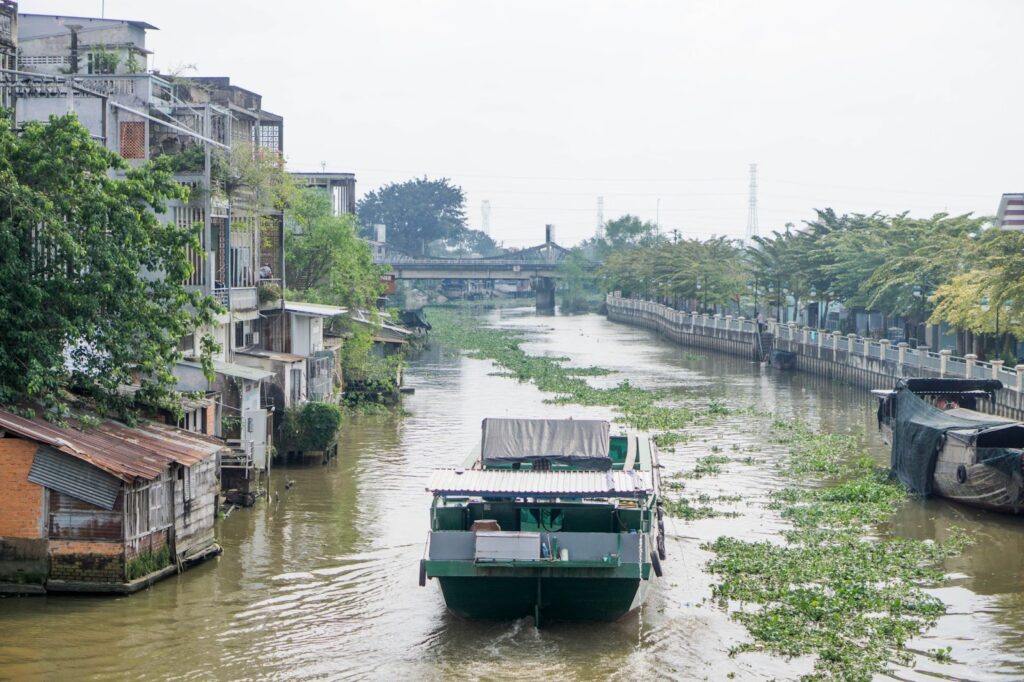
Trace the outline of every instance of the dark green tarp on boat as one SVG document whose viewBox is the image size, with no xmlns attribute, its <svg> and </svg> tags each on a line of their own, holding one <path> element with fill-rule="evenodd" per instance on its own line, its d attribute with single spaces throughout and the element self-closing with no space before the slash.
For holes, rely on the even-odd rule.
<svg viewBox="0 0 1024 682">
<path fill-rule="evenodd" d="M 920 495 L 932 494 L 936 458 L 949 430 L 966 430 L 974 432 L 966 435 L 972 444 L 981 436 L 992 434 L 994 440 L 1003 440 L 998 437 L 998 432 L 1019 423 L 986 415 L 975 418 L 957 415 L 940 410 L 914 393 L 904 383 L 897 387 L 896 395 L 891 398 L 895 403 L 891 458 L 891 470 L 907 488 Z M 1019 461 L 1019 450 L 1003 447 L 978 447 L 978 461 L 1003 470 L 1016 466 Z"/>
</svg>

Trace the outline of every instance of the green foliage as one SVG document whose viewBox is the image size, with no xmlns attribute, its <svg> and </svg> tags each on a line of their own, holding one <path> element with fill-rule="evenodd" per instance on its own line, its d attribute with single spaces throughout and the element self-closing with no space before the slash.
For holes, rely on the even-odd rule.
<svg viewBox="0 0 1024 682">
<path fill-rule="evenodd" d="M 342 414 L 341 408 L 334 404 L 321 402 L 308 402 L 302 405 L 285 409 L 282 431 L 283 442 L 282 449 L 302 451 L 323 451 L 331 447 L 336 441 L 341 422 Z"/>
<path fill-rule="evenodd" d="M 263 282 L 259 284 L 258 291 L 258 300 L 260 305 L 262 305 L 276 301 L 281 299 L 283 294 L 281 286 L 275 283 Z"/>
<path fill-rule="evenodd" d="M 558 292 L 560 296 L 560 306 L 563 313 L 581 312 L 592 309 L 599 298 L 600 290 L 598 286 L 596 273 L 592 261 L 584 255 L 580 249 L 573 249 L 559 267 L 560 275 L 558 282 Z"/>
<path fill-rule="evenodd" d="M 359 222 L 368 237 L 375 224 L 386 224 L 388 243 L 397 248 L 414 254 L 427 254 L 429 243 L 454 238 L 458 241 L 466 239 L 465 195 L 461 187 L 451 184 L 448 179 L 430 180 L 424 177 L 400 183 L 391 183 L 368 193 L 358 202 L 357 209 Z"/>
<path fill-rule="evenodd" d="M 300 191 L 290 205 L 287 216 L 294 229 L 286 232 L 285 250 L 286 266 L 291 291 L 288 298 L 346 306 L 353 310 L 375 309 L 377 298 L 385 292 L 381 277 L 384 270 L 374 264 L 369 245 L 358 237 L 355 221 L 352 216 L 333 216 L 330 197 L 322 191 L 311 188 Z"/>
<path fill-rule="evenodd" d="M 733 617 L 747 627 L 754 641 L 735 647 L 733 652 L 764 651 L 785 656 L 815 655 L 815 671 L 807 679 L 869 680 L 887 670 L 891 662 L 909 664 L 913 657 L 904 649 L 905 642 L 931 626 L 944 611 L 943 603 L 925 590 L 943 577 L 934 566 L 961 551 L 966 541 L 961 533 L 941 544 L 894 537 L 879 539 L 876 531 L 906 499 L 906 491 L 883 471 L 875 469 L 870 459 L 856 456 L 855 446 L 848 438 L 814 434 L 803 422 L 776 420 L 772 429 L 775 439 L 791 446 L 784 469 L 799 477 L 833 473 L 843 480 L 835 486 L 814 488 L 790 487 L 773 493 L 771 506 L 793 525 L 782 545 L 771 542 L 750 542 L 723 537 L 705 546 L 716 554 L 708 568 L 721 577 L 713 592 L 723 604 L 739 602 L 757 606 L 734 611 Z"/>
<path fill-rule="evenodd" d="M 650 247 L 665 243 L 665 238 L 658 234 L 657 224 L 648 221 L 644 221 L 633 215 L 627 214 L 616 219 L 606 222 L 604 228 L 604 245 L 597 247 L 607 253 L 638 247 L 643 248 Z"/>
<path fill-rule="evenodd" d="M 75 388 L 92 391 L 99 407 L 126 411 L 132 400 L 117 390 L 139 378 L 142 388 L 136 398 L 151 404 L 173 407 L 176 380 L 170 370 L 179 357 L 178 340 L 193 329 L 211 323 L 216 306 L 212 299 L 182 286 L 191 271 L 187 248 L 199 248 L 197 230 L 161 222 L 165 199 L 186 198 L 186 191 L 172 180 L 169 164 L 163 160 L 132 170 L 116 155 L 93 142 L 87 130 L 71 115 L 52 118 L 49 123 L 26 123 L 20 135 L 15 135 L 6 116 L 0 116 L 0 404 L 26 399 L 60 406 L 65 391 Z"/>
<path fill-rule="evenodd" d="M 725 306 L 737 302 L 739 295 L 747 289 L 741 250 L 736 242 L 724 237 L 717 237 L 705 241 L 687 240 L 640 248 L 614 251 L 608 256 L 599 274 L 606 290 L 620 290 L 628 294 L 634 293 L 670 298 L 680 301 L 691 301 L 699 308 Z"/>
<path fill-rule="evenodd" d="M 171 561 L 169 546 L 165 545 L 158 552 L 147 551 L 142 553 L 137 557 L 129 561 L 126 568 L 126 575 L 128 582 L 148 575 L 169 565 Z"/>
</svg>

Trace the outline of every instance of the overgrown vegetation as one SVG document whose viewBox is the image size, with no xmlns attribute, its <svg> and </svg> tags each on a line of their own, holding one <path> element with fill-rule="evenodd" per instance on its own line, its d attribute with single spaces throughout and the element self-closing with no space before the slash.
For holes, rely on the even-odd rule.
<svg viewBox="0 0 1024 682">
<path fill-rule="evenodd" d="M 342 417 L 342 409 L 333 403 L 311 401 L 297 406 L 290 407 L 285 410 L 281 430 L 282 441 L 280 447 L 281 451 L 326 451 L 335 444 Z"/>
<path fill-rule="evenodd" d="M 155 552 L 149 551 L 141 553 L 135 558 L 127 562 L 126 575 L 128 582 L 138 578 L 146 576 L 167 566 L 171 563 L 171 557 L 169 547 L 165 545 Z"/>
<path fill-rule="evenodd" d="M 790 446 L 784 469 L 798 479 L 824 475 L 838 477 L 838 484 L 820 488 L 789 487 L 771 494 L 771 506 L 794 526 L 784 537 L 784 543 L 752 542 L 723 537 L 705 546 L 716 554 L 708 569 L 721 578 L 713 593 L 723 604 L 744 605 L 733 614 L 749 631 L 754 641 L 735 648 L 733 652 L 761 651 L 787 656 L 815 655 L 815 670 L 807 679 L 869 680 L 888 669 L 891 663 L 911 664 L 913 657 L 904 647 L 907 640 L 929 628 L 944 611 L 943 603 L 924 589 L 941 581 L 940 561 L 961 551 L 966 541 L 960 534 L 942 543 L 877 536 L 877 526 L 887 520 L 906 499 L 906 492 L 883 471 L 876 469 L 870 459 L 857 456 L 856 442 L 852 437 L 813 433 L 803 422 L 776 420 L 771 428 L 775 440 Z"/>
<path fill-rule="evenodd" d="M 668 432 L 678 432 L 700 419 L 707 419 L 722 414 L 723 409 L 720 405 L 715 412 L 698 410 L 663 404 L 673 396 L 665 392 L 648 390 L 632 385 L 627 379 L 610 388 L 598 388 L 591 385 L 582 377 L 608 373 L 604 368 L 574 368 L 565 366 L 566 359 L 530 355 L 520 348 L 521 335 L 512 331 L 481 327 L 478 319 L 461 310 L 445 308 L 430 308 L 428 316 L 433 327 L 432 338 L 452 348 L 470 352 L 471 357 L 490 359 L 505 370 L 506 375 L 519 381 L 532 382 L 542 391 L 554 394 L 547 402 L 561 404 L 596 405 L 612 407 L 618 414 L 617 421 L 627 426 L 641 430 Z M 666 436 L 665 439 L 683 439 L 681 435 Z"/>
</svg>

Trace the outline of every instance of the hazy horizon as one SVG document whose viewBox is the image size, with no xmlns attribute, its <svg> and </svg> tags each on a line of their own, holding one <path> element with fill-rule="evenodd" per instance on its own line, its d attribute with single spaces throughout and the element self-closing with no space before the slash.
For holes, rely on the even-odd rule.
<svg viewBox="0 0 1024 682">
<path fill-rule="evenodd" d="M 545 222 L 557 225 L 558 242 L 572 244 L 595 233 L 597 196 L 603 196 L 606 220 L 629 212 L 687 236 L 744 235 L 748 210 L 748 163 L 759 165 L 759 222 L 761 234 L 813 217 L 813 209 L 829 207 L 841 212 L 994 213 L 1001 193 L 1024 188 L 1014 169 L 1013 119 L 1024 95 L 1010 84 L 1017 63 L 1015 27 L 1024 19 L 1024 3 L 999 2 L 737 2 L 458 2 L 306 2 L 288 7 L 268 2 L 106 0 L 106 17 L 149 21 L 161 30 L 147 32 L 152 66 L 166 72 L 194 63 L 196 75 L 221 75 L 264 96 L 264 107 L 285 117 L 285 150 L 290 170 L 354 171 L 360 195 L 385 183 L 418 176 L 447 177 L 466 190 L 469 224 L 480 228 L 482 200 L 491 200 L 491 236 L 513 247 L 539 243 Z M 101 0 L 20 0 L 21 12 L 100 16 Z"/>
</svg>

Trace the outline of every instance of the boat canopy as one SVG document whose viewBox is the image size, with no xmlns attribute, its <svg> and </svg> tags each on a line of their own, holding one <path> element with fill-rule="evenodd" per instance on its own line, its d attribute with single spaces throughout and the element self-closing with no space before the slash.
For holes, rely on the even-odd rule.
<svg viewBox="0 0 1024 682">
<path fill-rule="evenodd" d="M 992 379 L 966 379 L 944 378 L 908 378 L 900 381 L 897 387 L 905 386 L 914 393 L 920 395 L 975 394 L 981 393 L 990 395 L 1004 387 L 1000 380 Z"/>
<path fill-rule="evenodd" d="M 609 454 L 610 442 L 610 422 L 598 420 L 516 419 L 488 418 L 482 421 L 481 461 L 484 467 L 520 463 L 532 463 L 542 460 L 575 467 L 579 469 L 608 470 L 613 465 Z"/>
<path fill-rule="evenodd" d="M 640 498 L 649 496 L 654 490 L 652 473 L 648 471 L 558 471 L 442 469 L 433 471 L 427 490 L 437 495 L 491 497 L 621 498 Z"/>
<path fill-rule="evenodd" d="M 922 495 L 931 495 L 936 461 L 947 433 L 977 447 L 977 461 L 1002 469 L 1015 466 L 1020 459 L 1020 447 L 1024 445 L 1024 437 L 1017 441 L 1016 436 L 1024 436 L 1021 429 L 1007 427 L 1020 426 L 1017 422 L 987 415 L 974 416 L 967 410 L 942 411 L 921 398 L 906 383 L 901 383 L 892 399 L 895 403 L 891 460 L 892 470 L 903 484 L 916 493 Z"/>
</svg>

